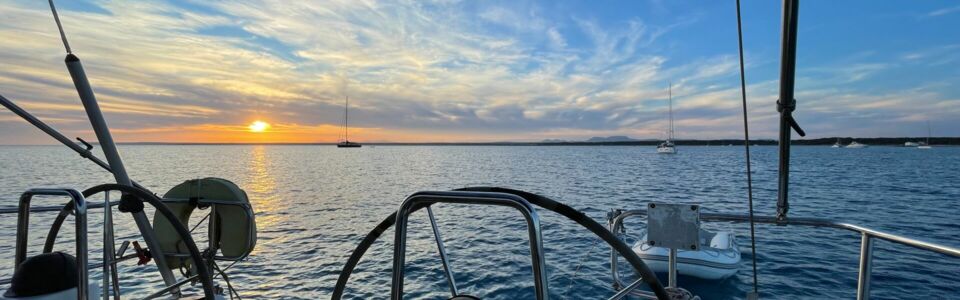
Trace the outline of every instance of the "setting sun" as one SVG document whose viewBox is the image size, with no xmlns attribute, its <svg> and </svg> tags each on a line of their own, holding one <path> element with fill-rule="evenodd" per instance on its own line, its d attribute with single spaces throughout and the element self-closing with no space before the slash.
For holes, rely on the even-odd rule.
<svg viewBox="0 0 960 300">
<path fill-rule="evenodd" d="M 251 133 L 252 132 L 263 132 L 267 130 L 270 126 L 271 125 L 267 123 L 259 120 L 252 122 L 248 127 Z"/>
</svg>

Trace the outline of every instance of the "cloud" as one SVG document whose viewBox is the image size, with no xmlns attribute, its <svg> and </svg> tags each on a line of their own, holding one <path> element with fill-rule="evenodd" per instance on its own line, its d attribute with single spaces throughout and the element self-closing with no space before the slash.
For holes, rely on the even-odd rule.
<svg viewBox="0 0 960 300">
<path fill-rule="evenodd" d="M 960 6 L 952 6 L 954 7 L 949 7 L 936 10 L 927 13 L 927 16 L 932 17 L 937 17 L 954 13 L 959 12 L 960 12 Z"/>
<path fill-rule="evenodd" d="M 329 141 L 336 138 L 325 131 L 341 124 L 343 97 L 351 97 L 351 122 L 366 139 L 392 140 L 471 139 L 497 140 L 588 137 L 592 135 L 628 134 L 640 138 L 659 137 L 665 127 L 666 89 L 672 81 L 680 129 L 689 138 L 738 137 L 739 105 L 738 62 L 733 41 L 727 51 L 694 51 L 678 55 L 677 43 L 689 49 L 704 46 L 680 31 L 701 22 L 700 17 L 670 20 L 633 16 L 614 19 L 530 2 L 474 3 L 455 1 L 372 1 L 332 0 L 323 2 L 226 1 L 166 2 L 103 1 L 88 3 L 89 9 L 67 9 L 60 12 L 71 44 L 82 59 L 110 123 L 123 138 L 189 141 L 223 140 L 212 132 L 239 132 L 255 118 L 274 123 L 276 141 Z M 83 112 L 61 61 L 63 50 L 48 10 L 38 1 L 21 1 L 0 7 L 0 14 L 9 18 L 0 25 L 0 39 L 18 42 L 0 44 L 0 92 L 60 127 L 77 132 L 87 130 Z M 881 91 L 830 90 L 838 84 L 861 83 L 898 70 L 908 60 L 949 57 L 938 52 L 905 53 L 903 61 L 870 61 L 870 56 L 837 63 L 815 64 L 800 70 L 805 93 L 843 92 L 842 109 L 876 111 L 895 116 L 904 103 L 882 97 Z M 765 76 L 747 87 L 757 120 L 774 117 L 771 108 L 776 96 L 776 83 Z M 952 95 L 922 90 L 932 105 L 945 105 L 950 112 Z M 776 68 L 776 60 L 755 60 L 748 55 L 748 68 Z M 14 129 L 8 117 L 0 120 L 0 132 Z M 800 108 L 808 111 L 833 111 L 824 105 Z M 237 139 L 262 139 L 265 135 L 241 136 Z M 771 124 L 756 128 L 770 133 Z"/>
</svg>

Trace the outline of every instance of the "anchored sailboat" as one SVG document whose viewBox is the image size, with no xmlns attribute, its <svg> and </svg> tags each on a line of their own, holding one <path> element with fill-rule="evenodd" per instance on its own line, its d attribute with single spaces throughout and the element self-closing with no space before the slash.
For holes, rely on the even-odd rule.
<svg viewBox="0 0 960 300">
<path fill-rule="evenodd" d="M 931 131 L 929 121 L 927 121 L 927 125 L 928 133 L 926 140 L 924 143 L 917 146 L 918 149 L 930 149 L 933 147 L 930 145 L 930 141 Z"/>
<path fill-rule="evenodd" d="M 362 145 L 359 143 L 354 142 L 350 142 L 348 137 L 349 131 L 348 115 L 349 105 L 349 98 L 348 95 L 345 99 L 345 104 L 344 108 L 345 108 L 343 128 L 343 138 L 337 145 L 338 148 L 360 148 Z"/>
<path fill-rule="evenodd" d="M 866 148 L 869 146 L 866 144 L 859 143 L 856 141 L 850 141 L 852 142 L 845 147 L 846 148 L 850 148 L 857 149 L 862 148 Z"/>
<path fill-rule="evenodd" d="M 657 153 L 666 154 L 676 154 L 677 150 L 673 141 L 674 137 L 674 122 L 672 112 L 672 84 L 668 87 L 669 101 L 669 121 L 668 138 L 662 143 L 658 145 L 657 149 Z"/>
</svg>

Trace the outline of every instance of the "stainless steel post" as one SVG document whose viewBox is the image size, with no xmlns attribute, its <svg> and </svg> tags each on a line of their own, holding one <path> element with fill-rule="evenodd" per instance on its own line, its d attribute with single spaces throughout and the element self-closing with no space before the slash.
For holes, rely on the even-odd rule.
<svg viewBox="0 0 960 300">
<path fill-rule="evenodd" d="M 437 245 L 442 265 L 452 296 L 455 297 L 459 295 L 458 289 L 449 263 L 443 240 L 432 210 L 432 206 L 427 206 L 427 211 Z"/>
<path fill-rule="evenodd" d="M 109 300 L 111 285 L 111 278 L 114 273 L 115 275 L 115 265 L 108 262 L 115 262 L 115 246 L 112 216 L 112 207 L 110 204 L 110 192 L 108 191 L 104 193 L 103 237 L 104 241 L 103 246 L 103 277 L 102 296 L 104 300 Z M 119 292 L 115 290 L 114 294 L 118 296 Z"/>
<path fill-rule="evenodd" d="M 77 287 L 78 299 L 83 300 L 87 300 L 89 295 L 88 291 L 89 287 L 88 276 L 88 254 L 87 247 L 88 243 L 87 228 L 87 208 L 85 199 L 78 192 L 70 190 L 75 195 L 71 197 L 74 199 L 75 219 L 76 224 L 75 228 L 76 250 L 78 277 L 78 285 Z"/>
<path fill-rule="evenodd" d="M 671 247 L 669 251 L 668 262 L 668 287 L 673 288 L 677 288 L 677 281 L 676 277 L 677 273 L 677 249 Z"/>
<path fill-rule="evenodd" d="M 857 293 L 857 300 L 865 300 L 869 299 L 870 289 L 870 284 L 872 269 L 872 238 L 869 234 L 864 232 L 862 236 L 859 264 L 858 284 Z"/>
<path fill-rule="evenodd" d="M 629 295 L 636 289 L 643 285 L 644 283 L 642 279 L 638 279 L 623 289 L 620 290 L 614 295 L 607 299 L 610 300 L 617 300 L 622 299 L 627 296 Z M 655 300 L 655 295 L 654 298 Z"/>
</svg>

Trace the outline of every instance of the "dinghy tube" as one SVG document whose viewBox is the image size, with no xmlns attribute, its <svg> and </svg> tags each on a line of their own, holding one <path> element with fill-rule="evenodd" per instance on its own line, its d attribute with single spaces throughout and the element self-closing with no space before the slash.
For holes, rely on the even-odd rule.
<svg viewBox="0 0 960 300">
<path fill-rule="evenodd" d="M 714 233 L 701 229 L 701 238 L 699 250 L 678 250 L 677 257 L 677 274 L 711 280 L 720 280 L 734 275 L 740 269 L 741 254 L 733 233 L 722 231 Z M 668 263 L 669 249 L 648 245 L 645 233 L 641 239 L 634 245 L 633 250 L 654 272 L 663 273 L 668 272 Z"/>
</svg>

